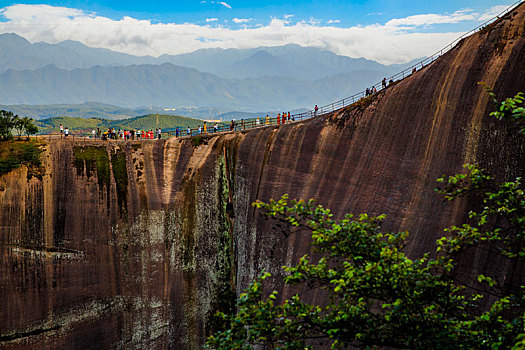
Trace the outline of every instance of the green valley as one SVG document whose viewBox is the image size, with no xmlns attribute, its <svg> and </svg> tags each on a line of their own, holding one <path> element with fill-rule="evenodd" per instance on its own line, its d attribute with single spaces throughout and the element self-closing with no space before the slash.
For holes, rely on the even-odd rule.
<svg viewBox="0 0 525 350">
<path fill-rule="evenodd" d="M 188 127 L 195 128 L 203 124 L 203 120 L 172 115 L 152 114 L 149 115 L 139 116 L 131 118 L 118 120 L 112 120 L 101 118 L 91 118 L 89 119 L 77 117 L 56 117 L 35 121 L 39 129 L 39 133 L 44 134 L 58 133 L 60 124 L 68 128 L 74 133 L 79 134 L 90 133 L 92 129 L 100 129 L 105 132 L 108 128 L 127 130 L 133 129 L 148 130 L 153 130 L 159 127 L 164 130 L 174 129 L 178 127 L 185 129 Z"/>
</svg>

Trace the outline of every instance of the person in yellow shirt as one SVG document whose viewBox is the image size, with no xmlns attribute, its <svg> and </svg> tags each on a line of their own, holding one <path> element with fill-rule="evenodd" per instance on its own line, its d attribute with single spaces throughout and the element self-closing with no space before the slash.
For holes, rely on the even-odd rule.
<svg viewBox="0 0 525 350">
<path fill-rule="evenodd" d="M 277 118 L 277 125 L 279 125 L 281 121 L 281 115 L 282 114 L 278 113 Z"/>
<path fill-rule="evenodd" d="M 270 119 L 268 115 L 266 115 L 266 125 L 269 125 L 270 123 Z"/>
<path fill-rule="evenodd" d="M 205 121 L 203 127 L 203 132 L 206 133 L 207 131 L 207 125 Z"/>
</svg>

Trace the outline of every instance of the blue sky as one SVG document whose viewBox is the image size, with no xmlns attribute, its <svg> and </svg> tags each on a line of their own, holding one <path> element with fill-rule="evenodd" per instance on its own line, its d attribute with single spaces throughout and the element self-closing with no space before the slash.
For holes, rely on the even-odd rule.
<svg viewBox="0 0 525 350">
<path fill-rule="evenodd" d="M 203 48 L 244 48 L 260 46 L 275 46 L 294 43 L 305 46 L 314 46 L 352 57 L 365 57 L 385 63 L 399 63 L 433 53 L 465 31 L 469 30 L 514 2 L 507 0 L 496 1 L 480 0 L 403 1 L 395 0 L 354 1 L 332 0 L 290 1 L 216 0 L 148 1 L 140 0 L 115 1 L 101 0 L 49 1 L 44 4 L 38 1 L 8 2 L 0 0 L 0 33 L 14 32 L 32 41 L 59 42 L 65 40 L 78 40 L 89 46 L 102 47 L 133 54 L 144 55 L 179 54 Z"/>
</svg>

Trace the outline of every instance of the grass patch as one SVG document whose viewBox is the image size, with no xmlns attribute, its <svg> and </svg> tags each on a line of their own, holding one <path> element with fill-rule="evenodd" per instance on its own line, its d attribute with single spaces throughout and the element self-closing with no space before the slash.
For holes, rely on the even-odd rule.
<svg viewBox="0 0 525 350">
<path fill-rule="evenodd" d="M 43 175 L 43 170 L 41 156 L 44 143 L 40 141 L 30 140 L 26 141 L 8 141 L 0 142 L 0 176 L 10 172 L 13 170 L 18 168 L 22 165 L 28 166 L 28 180 L 33 176 L 37 177 L 41 179 Z"/>
<path fill-rule="evenodd" d="M 112 154 L 111 159 L 113 174 L 115 179 L 117 194 L 117 198 L 120 212 L 123 213 L 127 211 L 127 199 L 128 179 L 126 157 L 125 153 L 119 150 Z"/>
<path fill-rule="evenodd" d="M 104 146 L 88 146 L 84 147 L 80 146 L 73 146 L 74 158 L 74 163 L 77 170 L 77 175 L 81 177 L 85 169 L 87 178 L 91 176 L 96 172 L 97 174 L 99 189 L 102 190 L 105 185 L 109 193 L 110 183 L 110 169 L 108 152 Z"/>
<path fill-rule="evenodd" d="M 376 94 L 374 94 L 360 99 L 353 104 L 351 105 L 351 109 L 356 109 L 360 111 L 364 110 L 365 109 L 372 103 L 374 98 Z"/>
<path fill-rule="evenodd" d="M 199 146 L 205 142 L 204 138 L 201 136 L 194 136 L 196 137 L 192 137 L 191 139 L 193 147 L 195 148 Z"/>
</svg>

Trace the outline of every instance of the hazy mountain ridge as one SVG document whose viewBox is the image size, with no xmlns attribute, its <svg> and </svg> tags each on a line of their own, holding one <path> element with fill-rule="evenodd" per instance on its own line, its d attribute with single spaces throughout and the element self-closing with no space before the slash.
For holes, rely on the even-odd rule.
<svg viewBox="0 0 525 350">
<path fill-rule="evenodd" d="M 122 106 L 130 108 L 147 105 L 164 106 L 210 106 L 240 111 L 285 110 L 308 107 L 314 104 L 326 104 L 347 96 L 368 86 L 368 81 L 378 81 L 382 75 L 374 72 L 354 72 L 309 82 L 291 78 L 273 77 L 249 78 L 241 80 L 222 79 L 212 74 L 200 72 L 196 70 L 167 63 L 160 65 L 135 65 L 124 67 L 104 67 L 98 66 L 87 69 L 62 70 L 54 65 L 49 65 L 35 71 L 16 71 L 11 69 L 0 75 L 0 100 L 5 104 L 49 104 L 82 103 L 93 101 Z"/>
<path fill-rule="evenodd" d="M 330 103 L 353 94 L 411 64 L 385 66 L 363 58 L 352 58 L 315 48 L 291 44 L 279 47 L 261 47 L 250 49 L 204 49 L 181 55 L 163 55 L 157 58 L 146 56 L 140 57 L 116 52 L 106 49 L 92 48 L 75 41 L 66 41 L 56 44 L 40 42 L 34 44 L 15 34 L 0 34 L 0 101 L 3 105 L 22 104 L 30 105 L 81 104 L 91 101 L 120 106 L 125 110 L 121 117 L 135 116 L 126 109 L 134 110 L 140 106 L 162 106 L 156 112 L 161 112 L 165 107 L 176 108 L 178 114 L 182 106 L 192 106 L 183 112 L 193 113 L 192 108 L 208 107 L 214 110 L 205 115 L 182 114 L 213 119 L 216 115 L 233 111 L 251 112 L 263 110 L 288 110 Z M 119 118 L 118 113 L 102 110 L 101 117 Z M 45 106 L 39 117 L 57 116 L 47 114 Z M 84 113 L 81 107 L 76 113 Z"/>
<path fill-rule="evenodd" d="M 54 64 L 61 69 L 70 70 L 78 68 L 90 68 L 98 65 L 103 66 L 121 66 L 170 63 L 190 68 L 194 68 L 202 72 L 211 73 L 223 78 L 243 79 L 248 77 L 279 76 L 308 80 L 314 80 L 341 73 L 346 73 L 358 70 L 376 70 L 388 74 L 396 72 L 408 64 L 386 66 L 374 61 L 337 55 L 332 52 L 311 47 L 304 47 L 294 44 L 277 47 L 261 47 L 249 49 L 202 49 L 191 53 L 176 55 L 162 55 L 157 58 L 150 56 L 135 56 L 100 48 L 93 48 L 76 41 L 69 40 L 55 44 L 40 42 L 32 44 L 22 37 L 12 34 L 0 34 L 0 74 L 10 69 L 19 70 L 35 70 L 50 64 Z"/>
<path fill-rule="evenodd" d="M 124 65 L 154 63 L 156 59 L 150 56 L 139 57 L 116 52 L 107 49 L 93 48 L 87 46 L 79 42 L 73 41 L 65 41 L 58 44 L 51 44 L 43 42 L 39 42 L 32 44 L 24 38 L 15 34 L 10 33 L 8 34 L 0 34 L 0 72 L 4 72 L 10 69 L 21 70 L 33 70 L 38 69 L 50 64 L 53 64 L 63 69 L 87 68 L 99 65 Z"/>
</svg>

